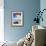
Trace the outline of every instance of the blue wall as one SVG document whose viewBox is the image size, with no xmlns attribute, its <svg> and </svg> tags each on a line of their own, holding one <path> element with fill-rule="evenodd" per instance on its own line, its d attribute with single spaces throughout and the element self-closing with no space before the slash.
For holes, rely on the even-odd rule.
<svg viewBox="0 0 46 46">
<path fill-rule="evenodd" d="M 35 12 L 39 11 L 40 7 L 40 1 L 38 0 L 4 0 L 4 31 L 5 33 L 4 34 L 5 38 L 4 36 L 5 40 L 10 41 L 17 41 L 21 38 L 25 36 L 30 30 L 31 32 L 31 28 L 33 24 L 35 24 L 33 21 L 34 17 L 36 17 L 36 16 Z M 11 11 L 16 11 L 18 9 L 22 11 L 24 11 L 24 27 L 12 27 L 11 24 Z"/>
</svg>

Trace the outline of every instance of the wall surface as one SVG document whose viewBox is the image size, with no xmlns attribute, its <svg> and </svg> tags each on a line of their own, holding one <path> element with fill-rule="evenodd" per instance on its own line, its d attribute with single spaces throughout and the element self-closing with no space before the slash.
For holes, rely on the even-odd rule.
<svg viewBox="0 0 46 46">
<path fill-rule="evenodd" d="M 0 42 L 4 41 L 4 7 L 3 9 L 4 4 L 3 0 L 0 0 Z"/>
<path fill-rule="evenodd" d="M 46 28 L 46 10 L 44 10 L 42 17 L 43 17 L 43 21 L 44 22 L 40 21 L 40 25 L 45 26 Z M 46 9 L 46 0 L 41 0 L 40 3 L 40 7 L 41 11 L 44 9 Z"/>
<path fill-rule="evenodd" d="M 0 8 L 3 8 L 4 4 L 4 0 L 0 0 Z"/>
<path fill-rule="evenodd" d="M 34 14 L 40 10 L 40 1 L 38 0 L 4 0 L 4 32 L 5 40 L 10 41 L 15 41 L 15 42 L 19 40 L 19 39 L 23 37 L 30 31 L 31 31 L 32 24 L 36 24 L 33 22 L 34 17 L 38 16 L 36 14 Z M 11 24 L 11 14 L 12 16 L 11 11 L 16 11 L 18 9 L 22 11 L 24 11 L 24 26 L 22 27 L 12 27 Z"/>
</svg>

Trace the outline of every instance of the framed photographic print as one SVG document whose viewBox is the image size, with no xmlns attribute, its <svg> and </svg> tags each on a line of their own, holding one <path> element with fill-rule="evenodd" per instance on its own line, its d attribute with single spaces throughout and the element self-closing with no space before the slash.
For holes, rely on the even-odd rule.
<svg viewBox="0 0 46 46">
<path fill-rule="evenodd" d="M 12 12 L 12 25 L 15 26 L 23 26 L 23 12 Z"/>
</svg>

